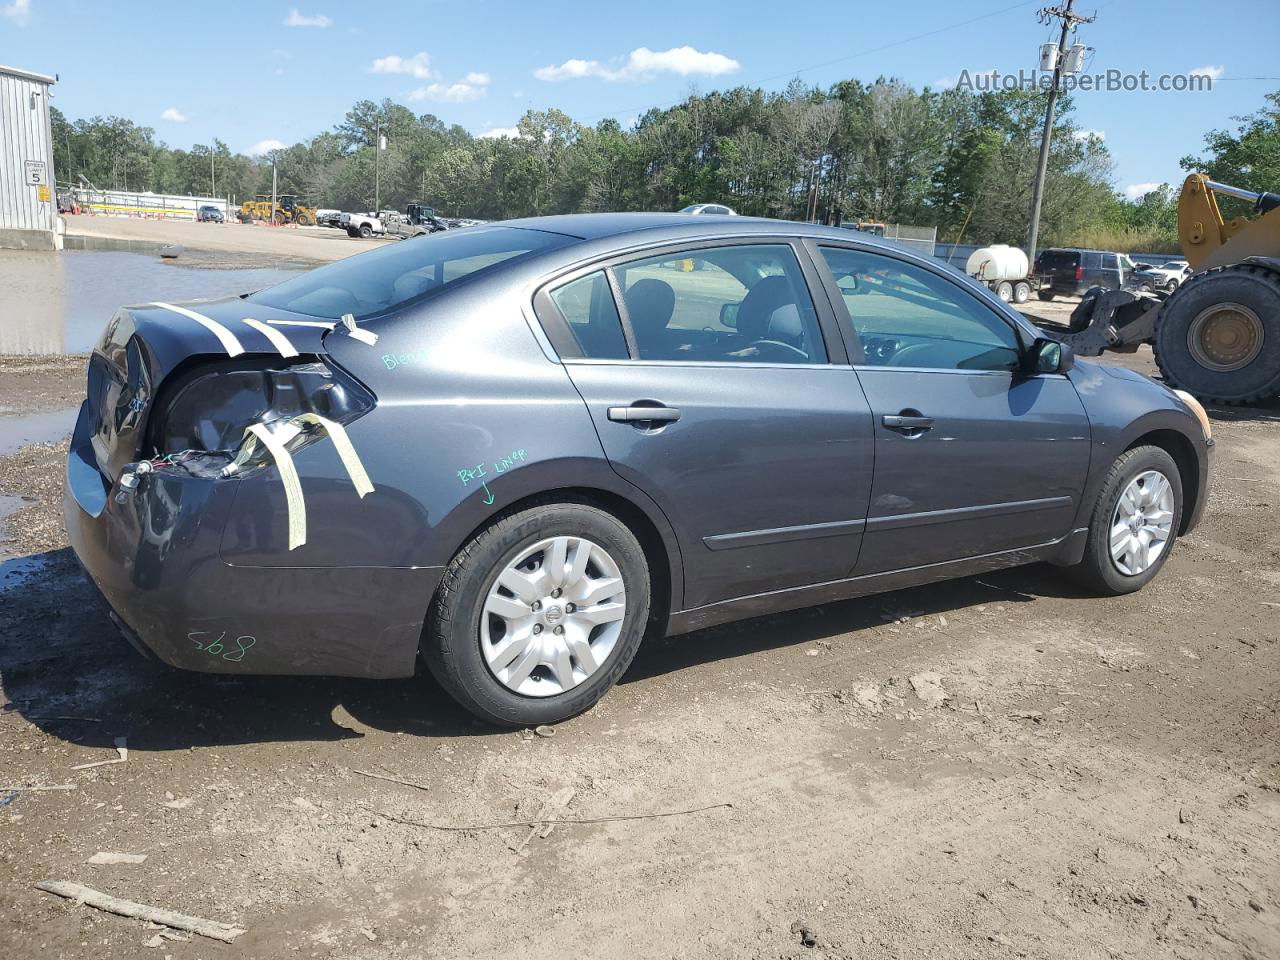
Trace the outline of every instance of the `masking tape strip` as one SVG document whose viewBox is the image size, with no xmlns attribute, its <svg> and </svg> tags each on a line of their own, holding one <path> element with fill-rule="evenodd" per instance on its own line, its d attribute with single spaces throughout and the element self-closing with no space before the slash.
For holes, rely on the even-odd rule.
<svg viewBox="0 0 1280 960">
<path fill-rule="evenodd" d="M 291 456 L 282 440 L 274 435 L 261 424 L 252 424 L 247 429 L 272 455 L 280 473 L 285 492 L 288 512 L 288 550 L 292 551 L 306 543 L 306 529 L 307 525 L 305 503 L 299 477 Z"/>
<path fill-rule="evenodd" d="M 273 345 L 282 357 L 293 357 L 299 354 L 287 337 L 280 332 L 253 318 L 243 318 L 242 322 L 259 332 Z"/>
<path fill-rule="evenodd" d="M 357 325 L 353 314 L 348 313 L 343 315 L 341 322 L 351 337 L 360 341 L 368 345 L 375 345 L 378 339 L 377 335 L 369 331 L 360 329 Z"/>
<path fill-rule="evenodd" d="M 189 309 L 162 302 L 152 302 L 148 305 L 159 307 L 189 318 L 199 323 L 215 335 L 227 353 L 229 357 L 234 357 L 244 352 L 240 342 L 228 328 L 210 318 Z"/>
<path fill-rule="evenodd" d="M 313 423 L 323 429 L 330 438 L 360 498 L 374 491 L 371 481 L 344 427 L 340 424 L 312 413 L 307 413 L 294 418 L 294 422 Z"/>
<path fill-rule="evenodd" d="M 328 330 L 332 330 L 337 325 L 333 322 L 313 321 L 305 321 L 278 319 L 268 319 L 266 323 L 277 326 L 291 326 L 320 328 Z"/>
</svg>

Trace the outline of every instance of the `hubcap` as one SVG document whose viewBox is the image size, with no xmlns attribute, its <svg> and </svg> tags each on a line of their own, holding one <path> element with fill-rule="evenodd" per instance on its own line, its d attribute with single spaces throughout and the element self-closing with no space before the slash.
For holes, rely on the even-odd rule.
<svg viewBox="0 0 1280 960">
<path fill-rule="evenodd" d="M 1118 571 L 1127 576 L 1138 576 L 1158 560 L 1171 538 L 1174 503 L 1172 488 L 1167 478 L 1159 471 L 1147 471 L 1132 479 L 1119 498 L 1113 517 L 1110 539 L 1110 549 L 1112 561 Z"/>
<path fill-rule="evenodd" d="M 1262 322 L 1253 310 L 1239 303 L 1227 302 L 1210 307 L 1196 316 L 1188 330 L 1188 346 L 1195 360 L 1202 366 L 1218 372 L 1229 372 L 1243 368 L 1253 361 L 1262 350 L 1265 335 Z"/>
<path fill-rule="evenodd" d="M 523 550 L 499 572 L 489 590 L 480 622 L 480 647 L 491 673 L 507 688 L 524 696 L 547 697 L 563 693 L 586 681 L 605 663 L 620 637 L 626 610 L 625 590 L 619 566 L 604 548 L 584 538 L 561 536 L 543 540 Z"/>
</svg>

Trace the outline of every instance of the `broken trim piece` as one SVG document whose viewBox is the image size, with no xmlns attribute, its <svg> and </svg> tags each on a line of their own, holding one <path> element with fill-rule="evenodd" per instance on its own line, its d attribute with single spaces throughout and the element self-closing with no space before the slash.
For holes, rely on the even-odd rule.
<svg viewBox="0 0 1280 960">
<path fill-rule="evenodd" d="M 342 316 L 341 321 L 349 336 L 368 345 L 376 345 L 378 339 L 378 335 L 369 331 L 360 329 L 356 324 L 355 317 L 349 313 Z"/>
<path fill-rule="evenodd" d="M 216 336 L 230 358 L 245 352 L 239 341 L 229 329 L 211 318 L 186 308 L 163 302 L 152 302 L 148 305 L 159 307 L 196 321 Z"/>
<path fill-rule="evenodd" d="M 242 322 L 263 335 L 279 353 L 281 357 L 293 357 L 298 356 L 298 352 L 293 346 L 289 339 L 280 332 L 253 318 L 243 318 Z"/>
</svg>

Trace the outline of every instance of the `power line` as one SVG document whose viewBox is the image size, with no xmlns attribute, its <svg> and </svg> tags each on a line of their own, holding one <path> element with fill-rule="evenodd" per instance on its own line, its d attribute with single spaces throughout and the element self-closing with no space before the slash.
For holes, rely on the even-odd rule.
<svg viewBox="0 0 1280 960">
<path fill-rule="evenodd" d="M 740 86 L 758 86 L 786 77 L 796 76 L 802 73 L 835 65 L 907 44 L 1002 15 L 1038 3 L 1043 0 L 1022 0 L 1017 3 L 996 10 L 874 47 L 867 48 L 845 56 L 750 81 L 744 81 Z M 658 104 L 650 104 L 640 107 L 610 111 L 605 113 L 583 117 L 586 122 L 624 114 L 638 113 L 644 110 L 669 108 L 683 102 L 687 98 L 683 97 L 676 100 Z"/>
</svg>

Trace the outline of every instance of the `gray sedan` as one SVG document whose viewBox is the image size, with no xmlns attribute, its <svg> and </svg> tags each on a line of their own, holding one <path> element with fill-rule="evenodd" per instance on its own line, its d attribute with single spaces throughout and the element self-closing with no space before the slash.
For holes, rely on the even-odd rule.
<svg viewBox="0 0 1280 960">
<path fill-rule="evenodd" d="M 213 672 L 404 677 L 422 660 L 454 697 L 489 723 L 516 726 L 555 722 L 591 707 L 626 670 L 643 638 L 1043 560 L 1107 595 L 1138 590 L 1160 571 L 1177 537 L 1195 527 L 1205 503 L 1212 444 L 1209 419 L 1194 399 L 1122 369 L 1082 362 L 981 288 L 933 261 L 861 234 L 787 222 L 671 214 L 606 214 L 519 220 L 427 236 L 336 262 L 254 294 L 206 302 L 154 303 L 117 310 L 89 361 L 88 389 L 68 456 L 65 516 L 73 546 L 123 632 L 138 649 L 176 667 Z"/>
</svg>

